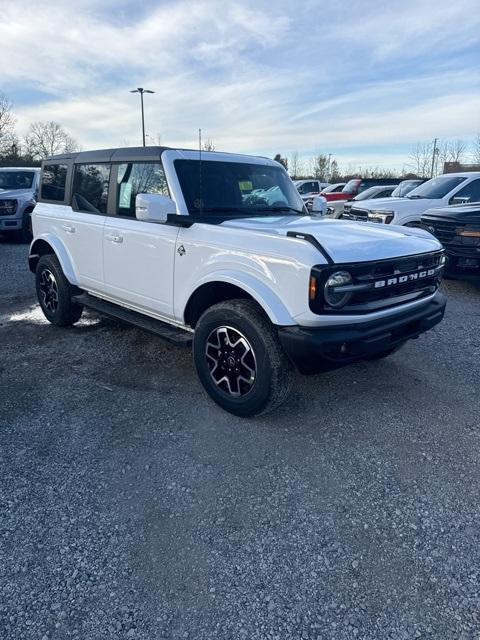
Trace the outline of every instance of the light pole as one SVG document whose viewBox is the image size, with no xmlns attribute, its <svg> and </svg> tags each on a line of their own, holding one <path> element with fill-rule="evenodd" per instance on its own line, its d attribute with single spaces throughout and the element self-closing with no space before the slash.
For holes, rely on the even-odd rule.
<svg viewBox="0 0 480 640">
<path fill-rule="evenodd" d="M 144 93 L 154 94 L 153 93 L 155 92 L 150 90 L 142 88 L 138 88 L 134 90 L 129 91 L 132 93 L 138 93 L 140 94 L 141 102 L 141 107 L 142 129 L 142 134 L 143 144 L 144 148 L 146 146 L 145 141 L 145 134 L 144 111 L 144 106 L 143 97 Z"/>
</svg>

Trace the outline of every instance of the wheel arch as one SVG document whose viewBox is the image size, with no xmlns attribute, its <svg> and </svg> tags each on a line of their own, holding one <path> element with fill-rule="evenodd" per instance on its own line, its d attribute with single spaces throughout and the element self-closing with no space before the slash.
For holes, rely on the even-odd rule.
<svg viewBox="0 0 480 640">
<path fill-rule="evenodd" d="M 246 275 L 240 278 L 231 274 L 224 273 L 215 275 L 215 277 L 199 283 L 188 299 L 183 311 L 183 321 L 193 328 L 201 315 L 206 309 L 222 301 L 234 299 L 250 299 L 256 302 L 263 310 L 273 324 L 282 326 L 295 324 L 289 312 L 278 296 L 268 287 L 263 283 Z"/>
<path fill-rule="evenodd" d="M 48 234 L 34 239 L 30 247 L 28 262 L 30 271 L 35 273 L 36 267 L 41 256 L 49 254 L 54 254 L 57 258 L 66 277 L 69 282 L 74 285 L 78 285 L 78 280 L 77 275 L 73 267 L 73 264 L 69 254 L 62 242 L 55 237 Z"/>
</svg>

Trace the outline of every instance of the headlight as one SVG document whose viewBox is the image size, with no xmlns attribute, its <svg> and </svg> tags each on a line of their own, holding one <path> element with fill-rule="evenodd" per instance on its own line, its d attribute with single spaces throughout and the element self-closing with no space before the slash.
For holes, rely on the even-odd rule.
<svg viewBox="0 0 480 640">
<path fill-rule="evenodd" d="M 480 227 L 476 225 L 467 225 L 456 232 L 461 238 L 461 243 L 465 245 L 471 246 L 475 246 L 480 245 Z"/>
<path fill-rule="evenodd" d="M 15 213 L 17 209 L 17 204 L 18 204 L 16 199 L 0 199 L 0 215 L 11 215 Z"/>
<path fill-rule="evenodd" d="M 342 290 L 342 288 L 352 284 L 353 280 L 351 274 L 345 271 L 339 271 L 330 275 L 324 286 L 324 298 L 326 303 L 331 307 L 336 308 L 340 308 L 346 305 L 353 295 L 353 291 L 348 291 Z"/>
<path fill-rule="evenodd" d="M 371 222 L 389 224 L 393 219 L 394 215 L 394 211 L 376 210 L 372 210 L 368 212 L 367 219 Z"/>
</svg>

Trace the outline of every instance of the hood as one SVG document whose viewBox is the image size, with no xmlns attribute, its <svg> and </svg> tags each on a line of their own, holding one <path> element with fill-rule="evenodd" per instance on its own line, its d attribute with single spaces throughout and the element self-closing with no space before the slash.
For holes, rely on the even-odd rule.
<svg viewBox="0 0 480 640">
<path fill-rule="evenodd" d="M 8 189 L 4 190 L 0 189 L 0 199 L 9 198 L 22 199 L 30 197 L 33 197 L 34 189 Z"/>
<path fill-rule="evenodd" d="M 413 199 L 406 197 L 397 198 L 387 197 L 388 198 L 371 199 L 357 202 L 353 201 L 353 205 L 359 209 L 373 210 L 404 211 L 408 210 L 413 213 L 422 212 L 432 207 L 438 206 L 441 204 L 441 200 L 431 199 L 425 199 L 421 198 L 417 199 Z"/>
<path fill-rule="evenodd" d="M 432 219 L 465 224 L 471 223 L 476 224 L 480 224 L 480 204 L 474 205 L 456 205 L 439 208 L 427 209 L 421 219 L 425 218 L 427 220 Z"/>
<path fill-rule="evenodd" d="M 284 216 L 276 217 L 237 219 L 223 222 L 221 226 L 255 231 L 262 234 L 286 236 L 290 230 L 303 234 L 312 234 L 337 264 L 387 259 L 430 252 L 439 250 L 443 247 L 432 235 L 422 229 L 390 225 L 382 225 L 374 223 L 360 223 L 326 218 L 316 219 L 312 217 Z"/>
</svg>

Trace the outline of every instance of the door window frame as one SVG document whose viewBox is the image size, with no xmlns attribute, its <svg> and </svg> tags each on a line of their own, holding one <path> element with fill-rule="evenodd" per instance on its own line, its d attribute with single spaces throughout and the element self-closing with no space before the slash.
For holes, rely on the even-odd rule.
<svg viewBox="0 0 480 640">
<path fill-rule="evenodd" d="M 165 177 L 168 195 L 171 199 L 171 194 L 164 166 L 161 159 L 147 160 L 117 160 L 111 164 L 110 182 L 109 189 L 109 196 L 108 203 L 112 205 L 108 215 L 115 218 L 130 220 L 135 220 L 138 222 L 147 223 L 151 223 L 154 221 L 142 220 L 137 220 L 136 215 L 131 216 L 118 213 L 118 174 L 120 165 L 127 164 L 155 164 L 160 165 Z M 110 201 L 110 196 L 112 196 L 112 201 Z"/>
<path fill-rule="evenodd" d="M 92 161 L 90 162 L 77 162 L 73 163 L 73 169 L 71 173 L 71 190 L 69 203 L 73 211 L 90 215 L 94 215 L 103 217 L 111 215 L 114 210 L 112 204 L 112 199 L 115 195 L 112 189 L 112 184 L 113 164 L 108 161 L 98 162 Z M 75 206 L 74 201 L 74 195 L 73 190 L 76 168 L 80 166 L 90 166 L 103 165 L 110 166 L 110 172 L 108 184 L 108 191 L 106 212 L 85 211 Z"/>
<path fill-rule="evenodd" d="M 48 160 L 42 161 L 41 170 L 39 176 L 38 193 L 38 197 L 37 201 L 40 202 L 59 205 L 70 205 L 72 196 L 71 195 L 73 180 L 73 172 L 74 162 L 73 158 L 68 159 Z M 42 187 L 44 171 L 44 168 L 51 165 L 66 166 L 67 170 L 64 191 L 64 200 L 53 200 L 42 197 Z"/>
</svg>

